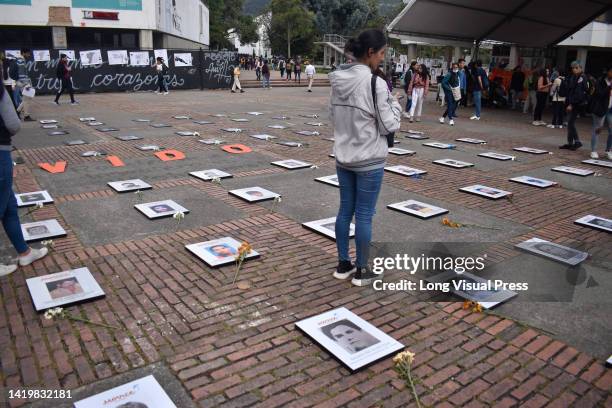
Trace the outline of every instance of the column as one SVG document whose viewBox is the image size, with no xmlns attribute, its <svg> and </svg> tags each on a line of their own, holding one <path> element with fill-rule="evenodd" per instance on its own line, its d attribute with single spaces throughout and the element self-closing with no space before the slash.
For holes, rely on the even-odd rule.
<svg viewBox="0 0 612 408">
<path fill-rule="evenodd" d="M 579 48 L 577 51 L 577 59 L 580 63 L 584 70 L 586 67 L 587 58 L 588 50 L 585 48 Z"/>
<path fill-rule="evenodd" d="M 417 48 L 416 44 L 409 44 L 408 47 L 408 52 L 407 56 L 408 60 L 408 64 L 410 64 L 412 61 L 417 59 Z"/>
<path fill-rule="evenodd" d="M 140 49 L 153 49 L 153 34 L 152 30 L 140 30 L 139 33 L 139 45 Z"/>
<path fill-rule="evenodd" d="M 518 48 L 516 45 L 512 45 L 510 49 L 509 62 L 508 68 L 513 69 L 518 65 L 519 58 L 518 53 Z"/>
<path fill-rule="evenodd" d="M 455 46 L 453 49 L 452 62 L 457 62 L 460 58 L 464 57 L 462 55 L 462 51 L 461 47 Z"/>
<path fill-rule="evenodd" d="M 68 47 L 67 40 L 66 27 L 62 26 L 52 26 L 52 44 L 54 49 L 64 49 Z"/>
</svg>

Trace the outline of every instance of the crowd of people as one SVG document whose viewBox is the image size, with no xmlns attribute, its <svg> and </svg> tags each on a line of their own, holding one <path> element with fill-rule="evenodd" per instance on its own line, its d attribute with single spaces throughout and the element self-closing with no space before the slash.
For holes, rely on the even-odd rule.
<svg viewBox="0 0 612 408">
<path fill-rule="evenodd" d="M 256 80 L 261 82 L 264 89 L 271 89 L 271 73 L 277 70 L 280 74 L 280 79 L 287 82 L 292 80 L 301 85 L 302 70 L 305 73 L 308 84 L 307 92 L 312 92 L 312 88 L 316 71 L 314 65 L 308 60 L 302 61 L 301 57 L 292 58 L 276 57 L 269 58 L 246 56 L 239 56 L 239 64 L 234 68 L 233 75 L 233 83 L 230 92 L 235 93 L 237 89 L 242 93 L 244 92 L 240 82 L 240 76 L 243 70 L 254 70 L 256 75 Z"/>
</svg>

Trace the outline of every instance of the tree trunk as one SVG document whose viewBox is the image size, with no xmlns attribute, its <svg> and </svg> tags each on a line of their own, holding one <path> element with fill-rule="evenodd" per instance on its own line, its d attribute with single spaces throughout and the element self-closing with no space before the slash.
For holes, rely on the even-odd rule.
<svg viewBox="0 0 612 408">
<path fill-rule="evenodd" d="M 290 24 L 288 21 L 287 28 L 287 47 L 288 52 L 287 54 L 287 58 L 291 58 L 291 31 Z"/>
</svg>

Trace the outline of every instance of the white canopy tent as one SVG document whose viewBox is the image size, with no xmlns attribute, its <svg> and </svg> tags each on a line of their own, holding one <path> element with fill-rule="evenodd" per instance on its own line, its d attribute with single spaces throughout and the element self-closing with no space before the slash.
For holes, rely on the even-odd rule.
<svg viewBox="0 0 612 408">
<path fill-rule="evenodd" d="M 387 30 L 391 37 L 401 38 L 435 39 L 449 43 L 476 44 L 486 40 L 490 40 L 530 47 L 543 47 L 555 45 L 574 33 L 608 10 L 612 8 L 612 0 L 505 0 L 501 1 L 487 0 L 409 0 L 400 14 L 388 25 Z"/>
</svg>

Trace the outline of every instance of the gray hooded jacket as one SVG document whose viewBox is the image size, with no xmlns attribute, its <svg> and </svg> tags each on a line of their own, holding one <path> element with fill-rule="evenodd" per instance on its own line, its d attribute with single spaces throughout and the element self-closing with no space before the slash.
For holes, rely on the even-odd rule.
<svg viewBox="0 0 612 408">
<path fill-rule="evenodd" d="M 334 131 L 334 152 L 336 160 L 338 166 L 350 170 L 360 172 L 369 171 L 384 167 L 388 151 L 386 135 L 395 132 L 400 128 L 401 115 L 401 106 L 389 91 L 386 83 L 381 77 L 377 78 L 376 89 L 378 111 L 375 111 L 371 88 L 372 73 L 369 67 L 360 63 L 344 65 L 338 70 L 329 74 L 332 89 L 330 101 L 330 116 Z"/>
</svg>

